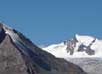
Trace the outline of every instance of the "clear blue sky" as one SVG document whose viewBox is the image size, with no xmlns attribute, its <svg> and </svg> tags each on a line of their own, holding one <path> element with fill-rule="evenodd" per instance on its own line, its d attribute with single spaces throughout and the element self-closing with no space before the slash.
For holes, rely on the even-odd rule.
<svg viewBox="0 0 102 74">
<path fill-rule="evenodd" d="M 29 38 L 36 44 L 48 44 L 57 43 L 66 39 L 68 39 L 72 37 L 73 35 L 77 33 L 77 34 L 90 35 L 100 38 L 102 38 L 102 0 L 0 0 L 0 20 L 5 22 L 5 23 L 21 32 Z"/>
</svg>

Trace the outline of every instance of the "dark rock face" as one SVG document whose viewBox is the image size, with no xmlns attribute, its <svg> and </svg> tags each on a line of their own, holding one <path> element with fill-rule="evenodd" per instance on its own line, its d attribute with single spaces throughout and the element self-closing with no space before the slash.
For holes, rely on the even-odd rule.
<svg viewBox="0 0 102 74">
<path fill-rule="evenodd" d="M 84 72 L 81 68 L 74 64 L 66 61 L 64 59 L 60 59 L 56 58 L 52 55 L 50 53 L 46 52 L 39 48 L 35 45 L 28 39 L 26 38 L 20 33 L 16 31 L 14 31 L 19 37 L 19 39 L 17 40 L 21 40 L 17 42 L 21 43 L 20 44 L 13 42 L 11 37 L 8 35 L 4 33 L 2 34 L 5 34 L 4 40 L 3 38 L 0 44 L 0 74 L 88 74 Z M 1 38 L 1 34 L 0 36 Z"/>
<path fill-rule="evenodd" d="M 91 47 L 83 45 L 84 44 L 81 44 L 78 49 L 79 52 L 83 52 L 84 51 L 89 55 L 94 55 L 95 53 L 95 51 L 91 49 Z"/>
<path fill-rule="evenodd" d="M 6 35 L 4 29 L 3 30 L 3 26 L 4 25 L 0 24 L 0 43 L 3 41 Z"/>
<path fill-rule="evenodd" d="M 67 47 L 66 49 L 68 53 L 69 51 L 71 56 L 72 55 L 74 54 L 74 49 L 76 46 L 77 41 L 78 42 L 75 36 L 73 39 L 64 41 L 64 44 L 68 46 Z"/>
<path fill-rule="evenodd" d="M 92 44 L 97 40 L 95 38 L 88 46 L 81 44 L 78 49 L 79 52 L 83 52 L 84 51 L 89 55 L 94 55 L 95 53 L 95 51 L 91 49 Z"/>
<path fill-rule="evenodd" d="M 28 74 L 27 71 L 27 65 L 26 67 L 25 62 L 22 57 L 22 56 L 19 52 L 12 44 L 9 36 L 6 36 L 4 40 L 0 45 L 0 74 Z"/>
</svg>

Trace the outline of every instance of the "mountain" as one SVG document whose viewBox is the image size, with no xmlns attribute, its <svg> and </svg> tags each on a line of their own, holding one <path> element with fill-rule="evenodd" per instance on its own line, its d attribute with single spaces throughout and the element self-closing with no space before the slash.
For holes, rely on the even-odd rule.
<svg viewBox="0 0 102 74">
<path fill-rule="evenodd" d="M 85 72 L 78 66 L 63 59 L 54 57 L 53 55 L 43 50 L 34 44 L 27 38 L 21 33 L 16 30 L 9 27 L 2 23 L 0 23 L 0 74 L 88 74 Z"/>
<path fill-rule="evenodd" d="M 57 57 L 61 58 L 74 57 L 80 58 L 81 57 L 102 57 L 102 40 L 100 40 L 94 37 L 90 36 L 85 36 L 76 34 L 72 39 L 66 40 L 58 44 L 54 44 L 47 47 L 45 47 L 42 49 L 56 56 Z"/>
<path fill-rule="evenodd" d="M 86 72 L 89 74 L 101 74 L 102 72 L 102 40 L 100 40 L 94 37 L 90 36 L 80 35 L 76 34 L 74 37 L 68 40 L 66 40 L 58 44 L 53 44 L 49 46 L 42 48 L 44 50 L 54 55 L 55 57 L 60 58 L 64 58 L 64 59 L 73 63 L 79 66 Z"/>
</svg>

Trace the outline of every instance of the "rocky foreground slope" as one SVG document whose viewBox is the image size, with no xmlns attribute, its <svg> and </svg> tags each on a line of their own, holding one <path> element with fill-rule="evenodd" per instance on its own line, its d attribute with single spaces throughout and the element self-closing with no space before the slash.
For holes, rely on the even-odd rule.
<svg viewBox="0 0 102 74">
<path fill-rule="evenodd" d="M 86 73 L 78 66 L 72 63 L 68 62 L 63 59 L 59 59 L 54 57 L 54 56 L 38 47 L 34 44 L 32 42 L 19 32 L 11 28 L 4 25 L 5 24 L 0 23 L 0 74 L 88 74 Z"/>
</svg>

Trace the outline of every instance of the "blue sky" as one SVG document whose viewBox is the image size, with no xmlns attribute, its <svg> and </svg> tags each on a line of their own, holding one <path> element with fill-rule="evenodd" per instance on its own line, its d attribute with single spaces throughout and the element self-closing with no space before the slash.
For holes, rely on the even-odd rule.
<svg viewBox="0 0 102 74">
<path fill-rule="evenodd" d="M 29 38 L 36 44 L 48 44 L 57 43 L 69 38 L 73 37 L 74 34 L 91 35 L 100 38 L 102 38 L 102 0 L 0 0 L 0 20 L 5 22 L 5 23 L 21 32 Z"/>
</svg>

